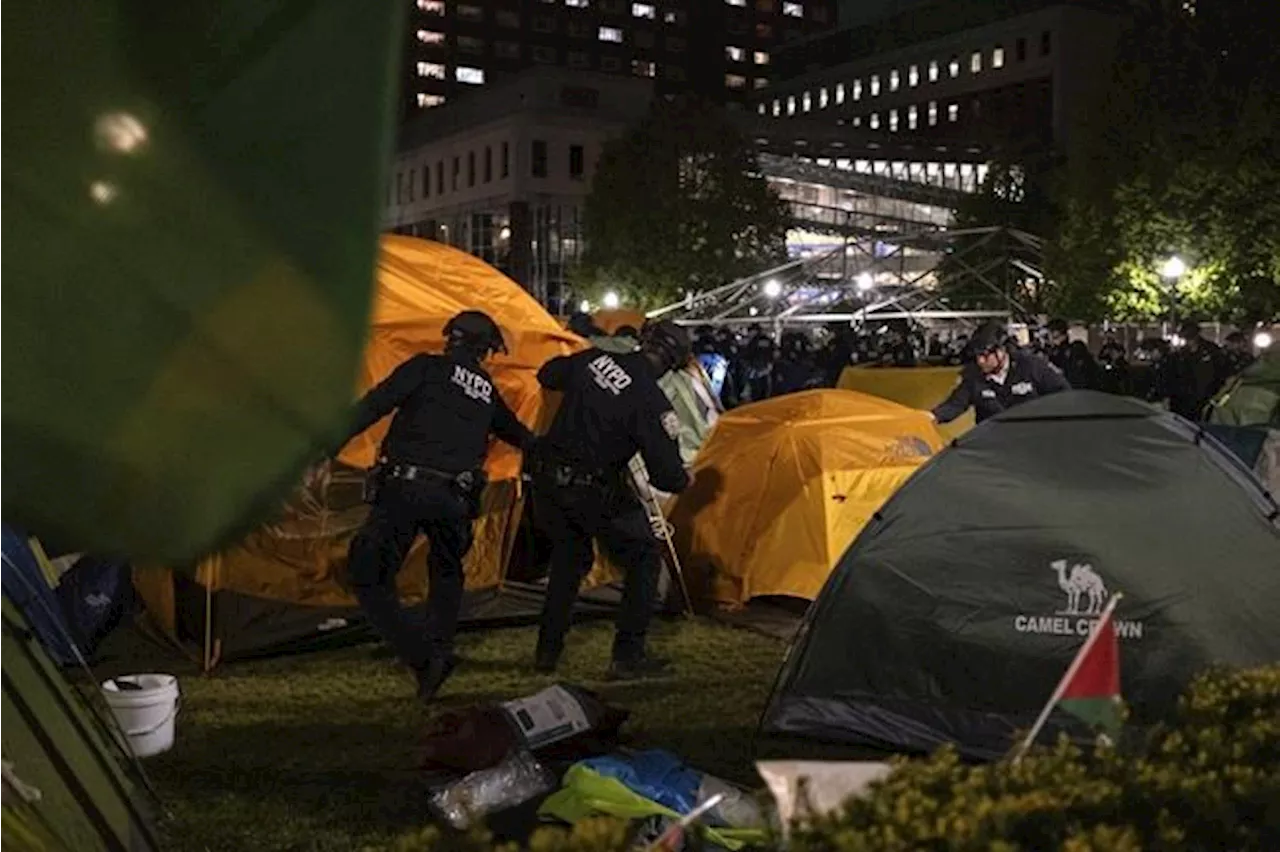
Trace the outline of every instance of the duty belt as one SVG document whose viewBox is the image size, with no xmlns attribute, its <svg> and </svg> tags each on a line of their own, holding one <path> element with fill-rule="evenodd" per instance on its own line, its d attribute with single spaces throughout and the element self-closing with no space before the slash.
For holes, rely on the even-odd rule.
<svg viewBox="0 0 1280 852">
<path fill-rule="evenodd" d="M 386 463 L 383 467 L 385 474 L 388 478 L 409 481 L 432 479 L 442 480 L 450 482 L 459 482 L 469 471 L 461 473 L 452 473 L 424 466 L 401 463 Z"/>
<path fill-rule="evenodd" d="M 613 478 L 600 471 L 585 471 L 564 463 L 550 461 L 538 460 L 532 466 L 534 474 L 552 480 L 558 487 L 582 487 L 607 486 L 613 483 Z"/>
</svg>

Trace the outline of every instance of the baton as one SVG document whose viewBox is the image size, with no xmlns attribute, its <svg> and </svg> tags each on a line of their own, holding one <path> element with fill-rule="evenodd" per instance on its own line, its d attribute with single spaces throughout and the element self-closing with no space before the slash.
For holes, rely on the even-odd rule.
<svg viewBox="0 0 1280 852">
<path fill-rule="evenodd" d="M 638 457 L 633 457 L 629 463 L 629 471 L 633 488 L 644 504 L 651 522 L 661 524 L 662 538 L 666 545 L 668 570 L 675 578 L 684 603 L 683 613 L 690 618 L 694 615 L 691 597 L 687 587 L 678 555 L 671 537 L 671 528 L 668 524 L 647 477 L 642 463 Z"/>
</svg>

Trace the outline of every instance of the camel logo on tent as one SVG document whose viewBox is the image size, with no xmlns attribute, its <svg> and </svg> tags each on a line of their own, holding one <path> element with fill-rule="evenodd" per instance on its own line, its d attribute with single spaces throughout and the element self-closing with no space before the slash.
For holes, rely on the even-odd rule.
<svg viewBox="0 0 1280 852">
<path fill-rule="evenodd" d="M 1097 615 L 1101 613 L 1108 598 L 1106 586 L 1090 564 L 1076 564 L 1067 572 L 1067 560 L 1056 560 L 1051 565 L 1052 570 L 1056 572 L 1058 585 L 1066 595 L 1066 608 L 1058 611 L 1058 615 Z"/>
<path fill-rule="evenodd" d="M 1087 636 L 1095 629 L 1100 616 L 1110 596 L 1104 581 L 1091 564 L 1078 563 L 1072 564 L 1066 559 L 1058 559 L 1051 562 L 1048 566 L 1065 598 L 1063 605 L 1051 614 L 1041 615 L 1022 614 L 1015 616 L 1013 626 L 1017 632 L 1022 633 L 1074 636 Z M 1116 617 L 1115 624 L 1117 635 L 1123 639 L 1143 639 L 1145 624 L 1141 621 L 1127 621 Z"/>
</svg>

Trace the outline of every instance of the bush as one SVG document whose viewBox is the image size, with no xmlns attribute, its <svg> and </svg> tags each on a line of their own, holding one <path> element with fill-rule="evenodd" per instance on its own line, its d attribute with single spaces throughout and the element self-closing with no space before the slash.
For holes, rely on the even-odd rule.
<svg viewBox="0 0 1280 852">
<path fill-rule="evenodd" d="M 949 748 L 926 759 L 902 762 L 864 798 L 850 800 L 842 811 L 793 827 L 790 852 L 904 852 L 922 850 L 1005 852 L 1056 850 L 1063 852 L 1171 852 L 1175 850 L 1280 850 L 1280 665 L 1244 671 L 1213 671 L 1196 680 L 1180 703 L 1175 718 L 1121 749 L 1102 747 L 1086 753 L 1066 740 L 1033 750 L 1018 764 L 967 765 Z M 626 827 L 606 820 L 589 820 L 571 829 L 542 829 L 530 839 L 529 848 L 538 852 L 608 852 L 627 848 Z M 429 829 L 420 836 L 404 839 L 395 852 L 444 849 L 473 852 L 494 847 L 486 833 L 446 836 Z"/>
</svg>

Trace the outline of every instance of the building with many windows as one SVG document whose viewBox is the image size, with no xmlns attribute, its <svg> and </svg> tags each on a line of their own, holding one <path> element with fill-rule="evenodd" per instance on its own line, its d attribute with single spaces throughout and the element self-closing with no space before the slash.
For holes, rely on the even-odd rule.
<svg viewBox="0 0 1280 852">
<path fill-rule="evenodd" d="M 463 249 L 498 267 L 554 310 L 559 309 L 568 269 L 579 259 L 582 249 L 582 210 L 601 148 L 607 140 L 623 132 L 646 112 L 653 94 L 652 81 L 567 69 L 533 69 L 468 98 L 412 120 L 403 128 L 387 191 L 383 225 L 394 232 L 433 239 Z"/>
<path fill-rule="evenodd" d="M 1123 21 L 1108 4 L 1043 0 L 1012 0 L 999 6 L 950 0 L 942 4 L 916 5 L 893 16 L 819 36 L 778 51 L 773 62 L 779 79 L 755 101 L 758 114 L 780 120 L 809 119 L 848 129 L 858 136 L 922 143 L 937 139 L 962 140 L 989 150 L 1066 149 L 1073 126 L 1085 116 L 1109 79 L 1111 58 Z"/>
<path fill-rule="evenodd" d="M 406 36 L 403 106 L 407 117 L 493 83 L 531 66 L 546 65 L 619 76 L 650 79 L 659 93 L 694 91 L 718 101 L 743 102 L 772 79 L 772 52 L 785 41 L 801 39 L 835 25 L 835 0 L 404 0 L 413 4 Z"/>
</svg>

